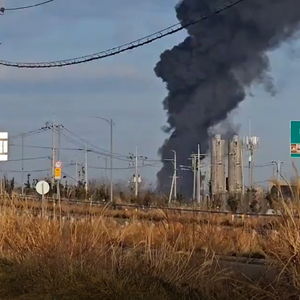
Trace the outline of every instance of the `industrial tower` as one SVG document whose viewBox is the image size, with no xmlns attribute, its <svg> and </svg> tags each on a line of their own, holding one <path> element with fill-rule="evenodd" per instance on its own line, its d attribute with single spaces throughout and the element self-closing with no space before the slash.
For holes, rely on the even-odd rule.
<svg viewBox="0 0 300 300">
<path fill-rule="evenodd" d="M 243 180 L 243 147 L 242 142 L 239 138 L 238 136 L 234 136 L 228 143 L 228 192 L 231 194 L 243 194 L 243 185 L 244 187 Z"/>
<path fill-rule="evenodd" d="M 212 197 L 224 195 L 226 192 L 226 185 L 225 162 L 225 140 L 221 140 L 221 135 L 217 135 L 212 139 L 211 152 L 211 191 Z"/>
</svg>

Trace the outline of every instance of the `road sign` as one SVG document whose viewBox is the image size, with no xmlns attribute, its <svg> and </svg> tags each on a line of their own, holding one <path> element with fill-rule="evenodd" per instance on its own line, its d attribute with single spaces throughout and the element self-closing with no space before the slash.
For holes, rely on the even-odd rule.
<svg viewBox="0 0 300 300">
<path fill-rule="evenodd" d="M 38 194 L 43 195 L 47 194 L 50 190 L 50 188 L 49 184 L 45 181 L 40 181 L 37 183 L 35 188 Z"/>
<path fill-rule="evenodd" d="M 62 162 L 60 161 L 58 161 L 55 163 L 55 167 L 58 168 L 62 168 Z"/>
<path fill-rule="evenodd" d="M 291 128 L 290 145 L 290 153 L 291 157 L 296 158 L 300 158 L 300 121 L 291 121 L 290 130 Z"/>
<path fill-rule="evenodd" d="M 62 176 L 62 168 L 55 168 L 55 173 L 54 171 L 55 175 L 54 173 L 55 180 L 60 180 Z"/>
<path fill-rule="evenodd" d="M 0 161 L 8 161 L 8 133 L 6 132 L 0 132 Z"/>
</svg>

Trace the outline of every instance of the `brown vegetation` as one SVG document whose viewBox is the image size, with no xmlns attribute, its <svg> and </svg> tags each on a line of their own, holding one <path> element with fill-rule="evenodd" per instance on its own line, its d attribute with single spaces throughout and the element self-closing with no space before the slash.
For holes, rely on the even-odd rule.
<svg viewBox="0 0 300 300">
<path fill-rule="evenodd" d="M 86 215 L 79 218 L 60 218 L 60 212 L 57 207 L 57 218 L 53 218 L 53 213 L 45 217 L 38 216 L 41 211 L 33 209 L 34 203 L 22 202 L 22 208 L 10 200 L 2 203 L 0 214 L 0 299 L 7 299 L 296 299 L 300 292 L 300 224 L 293 211 L 285 204 L 284 208 L 285 214 L 281 219 L 274 219 L 273 224 L 254 219 L 244 220 L 233 220 L 229 217 L 212 216 L 180 215 L 159 211 L 139 212 L 134 210 L 126 211 L 127 218 L 118 217 L 113 210 L 88 207 L 77 207 Z M 259 281 L 253 282 L 235 275 L 229 270 L 222 270 L 219 260 L 220 255 L 265 257 L 272 260 L 272 264 L 281 271 L 273 283 L 267 284 Z M 68 206 L 63 204 L 61 212 L 71 216 Z M 50 203 L 48 210 L 52 207 Z"/>
</svg>

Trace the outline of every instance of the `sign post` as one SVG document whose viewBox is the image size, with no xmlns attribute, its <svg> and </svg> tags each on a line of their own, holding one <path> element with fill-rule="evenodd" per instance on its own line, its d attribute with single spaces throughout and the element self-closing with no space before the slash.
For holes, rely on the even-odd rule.
<svg viewBox="0 0 300 300">
<path fill-rule="evenodd" d="M 58 161 L 55 163 L 55 167 L 54 174 L 55 180 L 61 180 L 62 176 L 62 162 Z"/>
<path fill-rule="evenodd" d="M 48 183 L 45 181 L 39 181 L 36 185 L 36 187 L 35 188 L 38 194 L 42 195 L 42 216 L 44 216 L 44 205 L 45 195 L 50 191 L 50 187 Z"/>
<path fill-rule="evenodd" d="M 290 130 L 291 130 L 290 143 L 290 156 L 293 158 L 300 158 L 300 121 L 291 121 Z"/>
<path fill-rule="evenodd" d="M 57 161 L 55 164 L 55 168 L 54 177 L 57 182 L 57 198 L 59 203 L 60 217 L 61 219 L 61 204 L 60 187 L 60 181 L 62 177 L 62 163 L 61 161 Z"/>
<path fill-rule="evenodd" d="M 8 161 L 8 133 L 6 132 L 0 132 L 0 162 Z M 0 179 L 0 185 L 1 195 L 3 195 L 3 181 L 1 177 Z"/>
</svg>

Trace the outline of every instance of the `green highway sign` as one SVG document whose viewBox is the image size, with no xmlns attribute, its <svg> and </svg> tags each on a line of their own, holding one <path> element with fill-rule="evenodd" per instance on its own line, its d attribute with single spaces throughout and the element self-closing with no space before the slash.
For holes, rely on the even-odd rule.
<svg viewBox="0 0 300 300">
<path fill-rule="evenodd" d="M 296 158 L 300 158 L 300 121 L 291 121 L 291 127 L 290 125 L 291 130 L 290 143 L 290 153 L 291 157 Z"/>
</svg>

